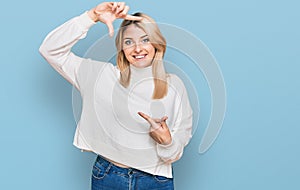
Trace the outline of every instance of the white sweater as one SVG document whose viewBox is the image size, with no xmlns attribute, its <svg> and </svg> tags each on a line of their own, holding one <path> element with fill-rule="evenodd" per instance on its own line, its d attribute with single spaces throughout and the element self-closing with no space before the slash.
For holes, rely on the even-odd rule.
<svg viewBox="0 0 300 190">
<path fill-rule="evenodd" d="M 179 159 L 182 155 L 184 147 L 187 145 L 191 137 L 192 125 L 192 110 L 190 106 L 187 93 L 183 83 L 175 74 L 168 74 L 167 78 L 169 87 L 167 96 L 158 100 L 153 100 L 152 97 L 154 86 L 152 75 L 152 66 L 144 68 L 137 68 L 131 65 L 131 78 L 129 87 L 125 88 L 118 81 L 120 73 L 117 67 L 110 63 L 102 62 L 89 59 L 85 59 L 74 55 L 71 51 L 72 46 L 79 40 L 85 37 L 90 27 L 95 24 L 86 12 L 72 19 L 63 24 L 48 34 L 40 48 L 40 52 L 49 63 L 54 68 L 80 91 L 83 101 L 81 117 L 78 123 L 74 139 L 74 145 L 81 149 L 88 150 L 122 164 L 156 175 L 172 178 L 172 167 L 171 163 Z M 172 143 L 168 145 L 163 145 L 159 144 L 152 139 L 149 134 L 149 124 L 137 114 L 139 110 L 155 118 L 160 118 L 167 114 L 168 118 L 167 123 L 172 136 Z"/>
</svg>

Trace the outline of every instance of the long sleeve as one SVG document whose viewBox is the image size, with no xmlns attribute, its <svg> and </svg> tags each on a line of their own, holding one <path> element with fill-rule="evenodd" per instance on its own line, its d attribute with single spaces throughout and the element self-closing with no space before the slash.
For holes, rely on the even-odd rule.
<svg viewBox="0 0 300 190">
<path fill-rule="evenodd" d="M 62 75 L 66 79 L 77 88 L 79 88 L 79 86 L 76 79 L 76 75 L 80 65 L 84 59 L 77 56 L 71 52 L 71 49 L 76 42 L 85 37 L 90 27 L 96 23 L 91 20 L 86 12 L 79 16 L 75 17 L 58 27 L 48 34 L 41 45 L 39 50 L 42 55 L 54 69 Z"/>
<path fill-rule="evenodd" d="M 176 99 L 175 104 L 178 104 L 178 110 L 176 115 L 177 115 L 175 120 L 174 127 L 169 127 L 171 128 L 170 133 L 171 131 L 172 141 L 169 145 L 165 145 L 157 144 L 157 152 L 159 157 L 164 161 L 168 163 L 171 163 L 176 161 L 180 159 L 183 153 L 184 148 L 188 143 L 190 140 L 192 136 L 192 118 L 193 112 L 190 105 L 187 92 L 181 80 L 176 76 L 175 77 L 175 86 L 177 86 L 179 95 L 177 101 Z"/>
</svg>

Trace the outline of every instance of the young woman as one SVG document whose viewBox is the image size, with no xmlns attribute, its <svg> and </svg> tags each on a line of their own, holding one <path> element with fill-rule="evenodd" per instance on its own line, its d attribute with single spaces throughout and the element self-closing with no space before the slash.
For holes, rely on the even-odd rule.
<svg viewBox="0 0 300 190">
<path fill-rule="evenodd" d="M 77 127 L 74 139 L 74 145 L 83 150 L 94 152 L 97 156 L 92 171 L 92 189 L 116 190 L 135 189 L 142 189 L 149 190 L 153 189 L 168 190 L 174 189 L 172 163 L 178 160 L 182 156 L 183 150 L 191 138 L 192 122 L 192 110 L 190 106 L 187 93 L 183 83 L 175 74 L 166 74 L 162 60 L 166 49 L 166 42 L 154 20 L 145 14 L 139 13 L 128 15 L 129 6 L 122 2 L 104 2 L 84 13 L 66 22 L 47 35 L 40 48 L 40 52 L 49 63 L 56 70 L 80 91 L 83 101 L 81 117 Z M 73 45 L 79 40 L 85 37 L 90 27 L 96 23 L 101 22 L 107 25 L 111 36 L 113 35 L 113 22 L 119 18 L 124 19 L 116 36 L 117 58 L 116 67 L 113 64 L 79 57 L 70 51 Z"/>
</svg>

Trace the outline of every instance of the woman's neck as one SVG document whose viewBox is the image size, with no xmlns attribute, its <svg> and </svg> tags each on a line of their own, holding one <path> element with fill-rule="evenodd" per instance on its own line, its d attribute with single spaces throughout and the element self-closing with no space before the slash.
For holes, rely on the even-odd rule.
<svg viewBox="0 0 300 190">
<path fill-rule="evenodd" d="M 132 65 L 130 65 L 131 79 L 139 79 L 148 78 L 153 76 L 152 73 L 152 65 L 145 67 L 140 68 Z"/>
</svg>

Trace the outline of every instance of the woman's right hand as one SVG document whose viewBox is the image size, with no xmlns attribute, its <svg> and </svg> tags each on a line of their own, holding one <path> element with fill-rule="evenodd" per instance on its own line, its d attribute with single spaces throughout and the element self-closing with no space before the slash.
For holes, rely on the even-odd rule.
<svg viewBox="0 0 300 190">
<path fill-rule="evenodd" d="M 100 21 L 108 26 L 110 36 L 113 36 L 114 31 L 113 24 L 112 24 L 115 20 L 120 18 L 128 20 L 142 20 L 142 17 L 133 16 L 127 14 L 129 9 L 129 6 L 124 3 L 126 2 L 104 2 L 91 9 L 88 13 L 90 17 L 90 18 L 96 22 Z"/>
</svg>

